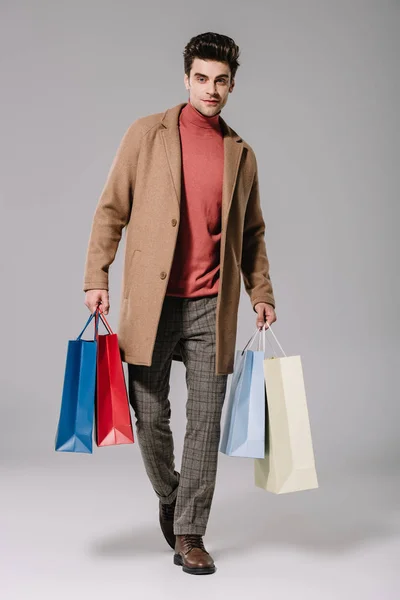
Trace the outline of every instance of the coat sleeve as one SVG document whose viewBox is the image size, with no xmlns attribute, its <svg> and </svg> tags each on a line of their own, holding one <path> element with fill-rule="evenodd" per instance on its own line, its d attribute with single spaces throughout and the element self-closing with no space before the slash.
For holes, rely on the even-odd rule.
<svg viewBox="0 0 400 600">
<path fill-rule="evenodd" d="M 90 289 L 109 289 L 108 275 L 110 266 L 114 260 L 124 227 L 129 221 L 131 212 L 136 175 L 136 171 L 140 145 L 141 135 L 139 123 L 135 121 L 129 126 L 120 143 L 96 207 L 92 223 L 86 256 L 83 286 L 85 292 Z"/>
<path fill-rule="evenodd" d="M 245 289 L 249 296 L 254 311 L 256 312 L 255 305 L 259 302 L 264 302 L 270 304 L 275 308 L 275 302 L 273 290 L 269 272 L 270 270 L 265 241 L 264 237 L 265 233 L 265 224 L 262 213 L 260 202 L 259 185 L 257 163 L 255 160 L 255 173 L 246 209 L 243 234 L 243 245 L 241 267 Z"/>
</svg>

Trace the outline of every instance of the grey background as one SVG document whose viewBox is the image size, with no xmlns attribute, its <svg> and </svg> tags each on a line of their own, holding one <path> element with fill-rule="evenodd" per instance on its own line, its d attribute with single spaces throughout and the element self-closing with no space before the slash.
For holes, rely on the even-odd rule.
<svg viewBox="0 0 400 600">
<path fill-rule="evenodd" d="M 274 594 L 274 598 L 348 598 L 356 591 L 365 598 L 394 598 L 400 582 L 396 570 L 400 532 L 398 347 L 399 167 L 399 110 L 400 3 L 386 0 L 202 2 L 1 2 L 0 16 L 1 114 L 1 232 L 2 318 L 0 432 L 1 503 L 0 584 L 6 588 L 4 599 L 42 597 L 108 598 L 111 593 L 147 592 L 148 596 L 183 597 L 189 591 L 194 599 L 220 587 L 234 599 L 256 591 Z M 82 289 L 84 261 L 93 212 L 120 139 L 132 120 L 185 101 L 182 52 L 190 37 L 209 30 L 232 36 L 241 49 L 235 89 L 221 115 L 255 150 L 259 166 L 262 201 L 278 318 L 274 330 L 287 354 L 301 354 L 320 486 L 318 490 L 276 497 L 254 487 L 251 460 L 220 457 L 218 480 L 206 541 L 220 569 L 213 578 L 189 578 L 177 569 L 157 528 L 157 501 L 144 472 L 138 445 L 95 449 L 91 456 L 54 453 L 54 437 L 58 419 L 68 339 L 76 338 L 89 314 Z M 171 378 L 172 424 L 179 468 L 185 423 L 184 365 L 174 363 Z M 242 347 L 254 331 L 256 318 L 242 284 L 237 346 Z M 122 261 L 122 245 L 110 270 L 111 326 L 116 328 Z"/>
</svg>

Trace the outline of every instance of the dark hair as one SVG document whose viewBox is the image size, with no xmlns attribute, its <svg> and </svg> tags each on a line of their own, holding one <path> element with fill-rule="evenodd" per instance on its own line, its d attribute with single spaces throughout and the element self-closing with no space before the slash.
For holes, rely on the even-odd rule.
<svg viewBox="0 0 400 600">
<path fill-rule="evenodd" d="M 229 65 L 231 73 L 231 79 L 234 79 L 238 67 L 240 66 L 238 61 L 239 53 L 239 46 L 235 44 L 233 39 L 224 35 L 211 32 L 207 32 L 191 38 L 185 48 L 183 53 L 184 59 L 184 70 L 186 75 L 189 76 L 193 61 L 196 58 L 207 60 L 214 60 L 220 62 L 224 62 Z"/>
</svg>

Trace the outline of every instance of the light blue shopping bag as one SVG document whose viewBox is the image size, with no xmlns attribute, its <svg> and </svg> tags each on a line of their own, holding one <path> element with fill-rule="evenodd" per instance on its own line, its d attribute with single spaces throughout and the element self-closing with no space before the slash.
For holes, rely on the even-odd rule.
<svg viewBox="0 0 400 600">
<path fill-rule="evenodd" d="M 266 397 L 263 365 L 265 349 L 255 351 L 246 349 L 253 341 L 255 337 L 261 330 L 257 329 L 243 350 L 238 350 L 235 355 L 234 368 L 227 406 L 227 411 L 220 446 L 220 452 L 230 456 L 254 458 L 265 458 L 265 431 Z"/>
</svg>

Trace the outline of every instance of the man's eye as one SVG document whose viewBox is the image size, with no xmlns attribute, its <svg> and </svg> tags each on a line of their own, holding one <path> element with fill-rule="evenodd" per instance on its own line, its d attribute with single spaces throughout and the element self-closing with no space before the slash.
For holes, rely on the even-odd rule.
<svg viewBox="0 0 400 600">
<path fill-rule="evenodd" d="M 220 83 L 221 83 L 225 85 L 227 83 L 225 79 L 220 79 L 216 81 Z M 204 77 L 200 77 L 199 76 L 198 81 L 205 81 L 205 78 Z"/>
</svg>

